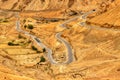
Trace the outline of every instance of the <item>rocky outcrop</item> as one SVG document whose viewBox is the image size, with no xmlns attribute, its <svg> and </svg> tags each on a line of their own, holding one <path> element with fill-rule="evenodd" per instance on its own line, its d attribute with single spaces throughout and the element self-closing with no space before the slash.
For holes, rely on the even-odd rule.
<svg viewBox="0 0 120 80">
<path fill-rule="evenodd" d="M 80 10 L 89 10 L 95 8 L 97 8 L 101 10 L 101 12 L 103 12 L 107 10 L 109 8 L 113 7 L 117 5 L 119 5 L 120 0 L 81 0 L 83 1 L 79 0 L 0 0 L 0 8 L 3 9 L 15 9 L 30 10 L 50 10 L 65 9 Z"/>
</svg>

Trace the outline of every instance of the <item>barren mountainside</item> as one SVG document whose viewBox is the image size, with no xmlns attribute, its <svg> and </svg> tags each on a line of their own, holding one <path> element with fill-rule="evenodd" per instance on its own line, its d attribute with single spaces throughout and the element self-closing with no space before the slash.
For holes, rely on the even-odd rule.
<svg viewBox="0 0 120 80">
<path fill-rule="evenodd" d="M 95 18 L 88 20 L 89 23 L 101 26 L 101 27 L 112 28 L 120 29 L 120 18 L 118 17 L 120 17 L 119 13 L 120 15 L 120 6 L 117 6 L 117 7 L 110 10 L 105 13 L 102 14 L 95 17 Z"/>
<path fill-rule="evenodd" d="M 87 10 L 95 8 L 97 8 L 104 11 L 112 7 L 119 5 L 120 0 L 0 0 L 0 8 L 3 9 L 11 9 L 26 10 L 49 10 L 53 9 L 51 10 L 62 9 L 66 9 L 79 10 L 77 11 L 82 10 Z"/>
<path fill-rule="evenodd" d="M 120 0 L 0 0 L 0 80 L 120 80 L 120 29 Z"/>
</svg>

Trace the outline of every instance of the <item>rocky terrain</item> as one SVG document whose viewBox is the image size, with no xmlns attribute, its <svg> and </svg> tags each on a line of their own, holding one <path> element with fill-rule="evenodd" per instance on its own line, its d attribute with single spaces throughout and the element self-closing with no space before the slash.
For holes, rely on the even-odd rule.
<svg viewBox="0 0 120 80">
<path fill-rule="evenodd" d="M 0 9 L 14 10 L 27 11 L 31 12 L 36 11 L 47 11 L 51 13 L 51 11 L 53 16 L 53 12 L 54 13 L 57 13 L 55 14 L 54 15 L 55 16 L 56 14 L 63 15 L 61 16 L 68 15 L 73 15 L 75 13 L 81 14 L 82 13 L 88 11 L 92 9 L 97 9 L 98 11 L 99 12 L 95 14 L 98 15 L 105 12 L 110 9 L 114 7 L 119 5 L 120 1 L 120 0 L 81 0 L 83 1 L 79 0 L 0 0 Z M 45 13 L 47 12 L 42 12 Z"/>
<path fill-rule="evenodd" d="M 120 47 L 119 42 L 120 44 L 119 17 L 119 12 L 120 10 L 119 5 L 120 0 L 63 0 L 0 0 L 0 57 L 0 80 L 120 80 L 120 65 L 119 60 L 120 62 Z M 16 22 L 17 20 L 16 15 L 16 11 L 20 11 L 20 25 L 21 29 L 28 32 L 33 35 L 38 36 L 45 45 L 53 51 L 52 55 L 55 60 L 60 63 L 65 62 L 67 58 L 66 54 L 67 54 L 65 45 L 58 40 L 57 40 L 55 36 L 57 32 L 62 32 L 62 38 L 66 40 L 71 46 L 73 51 L 74 61 L 69 64 L 51 64 L 46 54 L 47 54 L 46 50 L 37 45 L 31 37 L 24 34 L 16 30 Z M 67 20 L 83 14 L 88 11 L 96 9 L 95 13 L 88 15 L 85 27 L 79 24 L 83 21 L 85 21 L 81 18 L 75 19 L 75 20 L 67 24 L 67 29 L 60 27 L 60 24 L 64 23 Z"/>
<path fill-rule="evenodd" d="M 120 19 L 119 18 L 120 14 L 119 16 L 120 12 L 119 14 L 120 9 L 119 6 L 116 7 L 106 12 L 105 13 L 95 17 L 95 18 L 88 20 L 88 23 L 91 24 L 98 25 L 102 27 L 109 28 L 119 29 L 120 27 L 120 23 L 119 25 Z M 104 17 L 105 17 L 105 18 L 104 19 Z"/>
</svg>

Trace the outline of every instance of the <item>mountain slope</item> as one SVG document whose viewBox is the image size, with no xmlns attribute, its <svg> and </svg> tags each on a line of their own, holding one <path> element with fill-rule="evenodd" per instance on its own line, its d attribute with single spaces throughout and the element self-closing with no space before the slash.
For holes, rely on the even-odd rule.
<svg viewBox="0 0 120 80">
<path fill-rule="evenodd" d="M 98 9 L 106 10 L 108 8 L 115 7 L 113 6 L 119 5 L 120 0 L 82 0 L 84 1 L 78 0 L 0 0 L 0 8 L 3 9 L 15 9 L 30 10 L 38 10 L 53 9 L 66 9 L 81 10 L 87 10 L 95 8 L 100 8 Z"/>
<path fill-rule="evenodd" d="M 117 7 L 108 11 L 107 12 L 95 17 L 96 18 L 93 18 L 89 20 L 87 21 L 92 24 L 96 24 L 104 27 L 109 27 L 109 28 L 113 27 L 116 28 L 120 28 L 120 6 Z"/>
</svg>

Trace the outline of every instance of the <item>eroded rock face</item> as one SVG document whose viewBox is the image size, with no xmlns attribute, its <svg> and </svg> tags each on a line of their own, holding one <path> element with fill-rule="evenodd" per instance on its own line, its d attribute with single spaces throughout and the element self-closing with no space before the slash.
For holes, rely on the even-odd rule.
<svg viewBox="0 0 120 80">
<path fill-rule="evenodd" d="M 0 0 L 0 9 L 15 10 L 19 10 L 23 12 L 26 11 L 32 12 L 37 11 L 43 12 L 43 14 L 38 14 L 42 16 L 42 17 L 46 17 L 47 15 L 55 17 L 55 16 L 58 17 L 73 16 L 78 14 L 82 14 L 82 13 L 95 9 L 98 11 L 94 14 L 93 14 L 90 16 L 91 18 L 97 15 L 99 15 L 119 5 L 120 4 L 120 0 Z M 50 13 L 46 15 L 45 14 L 45 13 Z"/>
<path fill-rule="evenodd" d="M 55 10 L 56 9 L 67 9 L 71 8 L 69 9 L 80 10 L 84 10 L 89 9 L 87 10 L 94 8 L 98 8 L 99 6 L 99 9 L 103 9 L 105 11 L 108 7 L 112 6 L 119 5 L 119 2 L 120 0 L 103 0 L 105 1 L 101 0 L 81 0 L 83 1 L 79 0 L 24 0 L 26 1 L 22 0 L 1 0 L 0 3 L 0 8 L 5 9 L 20 9 L 22 8 L 24 10 L 44 10 L 49 9 L 47 10 L 51 9 Z"/>
</svg>

